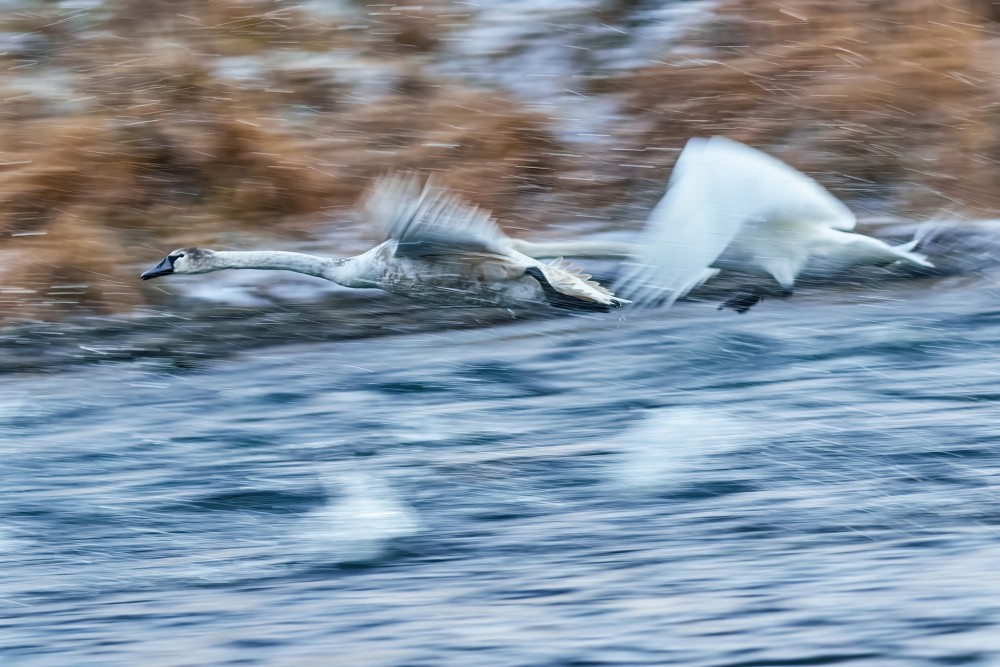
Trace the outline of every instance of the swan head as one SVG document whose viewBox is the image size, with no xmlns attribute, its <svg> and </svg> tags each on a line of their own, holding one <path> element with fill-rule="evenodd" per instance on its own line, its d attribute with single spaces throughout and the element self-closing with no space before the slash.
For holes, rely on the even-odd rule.
<svg viewBox="0 0 1000 667">
<path fill-rule="evenodd" d="M 183 248 L 171 252 L 159 263 L 143 272 L 140 277 L 143 281 L 171 274 L 196 274 L 209 272 L 215 270 L 214 253 L 210 250 L 198 248 Z"/>
</svg>

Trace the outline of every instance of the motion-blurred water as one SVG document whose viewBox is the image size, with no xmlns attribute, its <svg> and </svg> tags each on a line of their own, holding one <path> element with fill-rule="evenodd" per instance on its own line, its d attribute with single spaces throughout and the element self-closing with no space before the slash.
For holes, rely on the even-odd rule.
<svg viewBox="0 0 1000 667">
<path fill-rule="evenodd" d="M 268 347 L 184 365 L 153 358 L 8 373 L 0 389 L 0 650 L 3 665 L 393 665 L 947 665 L 1000 663 L 1000 457 L 997 272 L 801 293 L 788 302 L 766 302 L 745 316 L 716 311 L 709 303 L 682 303 L 671 310 L 516 321 L 500 326 Z"/>
</svg>

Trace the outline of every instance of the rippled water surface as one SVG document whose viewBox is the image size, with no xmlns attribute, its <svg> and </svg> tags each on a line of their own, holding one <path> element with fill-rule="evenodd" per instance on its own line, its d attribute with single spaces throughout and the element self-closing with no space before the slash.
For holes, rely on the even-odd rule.
<svg viewBox="0 0 1000 667">
<path fill-rule="evenodd" d="M 742 317 L 705 303 L 683 303 L 671 310 L 519 321 L 501 325 L 260 348 L 186 364 L 139 358 L 7 374 L 0 386 L 0 648 L 3 665 L 366 665 L 409 666 L 468 665 L 1000 665 L 1000 363 L 1000 294 L 990 273 L 803 293 L 788 301 L 768 301 Z"/>
</svg>

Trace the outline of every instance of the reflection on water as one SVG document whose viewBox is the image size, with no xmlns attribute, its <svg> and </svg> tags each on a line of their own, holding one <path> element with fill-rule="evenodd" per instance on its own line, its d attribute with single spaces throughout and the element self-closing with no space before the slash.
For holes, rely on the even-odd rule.
<svg viewBox="0 0 1000 667">
<path fill-rule="evenodd" d="M 1000 316 L 994 271 L 978 277 L 936 278 L 803 293 L 738 316 L 704 303 L 683 303 L 670 310 L 527 320 L 474 329 L 426 328 L 376 338 L 330 339 L 227 353 L 224 338 L 200 348 L 193 337 L 166 354 L 8 373 L 0 390 L 0 646 L 4 664 L 38 666 L 235 664 L 482 665 L 912 665 L 993 664 L 1000 660 L 998 434 Z"/>
</svg>

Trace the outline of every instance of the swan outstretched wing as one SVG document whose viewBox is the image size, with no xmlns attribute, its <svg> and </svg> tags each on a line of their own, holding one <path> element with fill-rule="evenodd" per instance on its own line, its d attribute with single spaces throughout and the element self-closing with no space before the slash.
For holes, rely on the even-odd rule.
<svg viewBox="0 0 1000 667">
<path fill-rule="evenodd" d="M 708 140 L 691 139 L 675 165 L 666 193 L 652 211 L 638 240 L 635 252 L 624 265 L 614 288 L 615 293 L 630 299 L 637 305 L 669 305 L 716 273 L 710 267 L 737 234 L 742 222 L 732 203 L 718 197 L 719 184 L 712 169 L 712 156 L 707 150 Z"/>
<path fill-rule="evenodd" d="M 758 243 L 767 243 L 769 230 L 778 230 L 785 222 L 806 222 L 841 230 L 851 230 L 856 221 L 850 210 L 812 179 L 769 155 L 734 141 L 720 137 L 690 140 L 677 161 L 665 195 L 653 210 L 640 237 L 636 252 L 625 265 L 614 287 L 615 293 L 640 305 L 668 305 L 716 274 L 711 266 L 746 225 L 754 225 Z"/>
<path fill-rule="evenodd" d="M 362 207 L 365 214 L 384 239 L 394 239 L 399 243 L 396 252 L 399 256 L 428 256 L 473 253 L 503 254 L 507 249 L 507 238 L 487 211 L 465 201 L 454 193 L 436 183 L 432 176 L 421 188 L 419 177 L 413 174 L 390 174 L 377 180 Z"/>
<path fill-rule="evenodd" d="M 616 299 L 612 292 L 592 279 L 591 275 L 584 273 L 580 268 L 573 265 L 561 258 L 557 258 L 547 264 L 538 264 L 540 268 L 554 289 L 566 295 L 607 304 L 625 301 L 621 299 Z"/>
<path fill-rule="evenodd" d="M 552 306 L 571 310 L 607 312 L 628 302 L 613 295 L 610 291 L 591 280 L 591 276 L 584 273 L 559 258 L 548 264 L 535 261 L 525 268 L 525 274 L 535 278 L 541 286 L 546 299 Z"/>
</svg>

